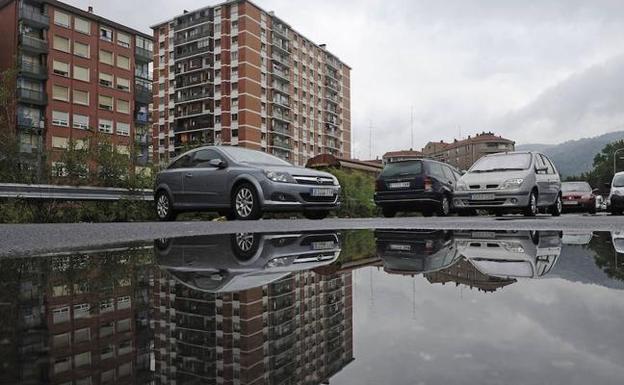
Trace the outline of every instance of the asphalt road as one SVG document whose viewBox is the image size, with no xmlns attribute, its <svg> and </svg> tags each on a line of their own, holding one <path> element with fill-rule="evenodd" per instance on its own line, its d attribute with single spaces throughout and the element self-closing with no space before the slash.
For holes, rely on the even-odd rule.
<svg viewBox="0 0 624 385">
<path fill-rule="evenodd" d="M 191 222 L 155 223 L 116 223 L 94 224 L 89 223 L 67 224 L 46 224 L 0 225 L 0 257 L 13 256 L 29 256 L 66 251 L 87 250 L 91 248 L 110 247 L 129 243 L 151 241 L 155 239 L 212 234 L 226 234 L 242 232 L 291 232 L 321 230 L 378 229 L 438 229 L 457 230 L 461 229 L 482 230 L 540 230 L 585 231 L 624 231 L 624 217 L 601 215 L 592 216 L 584 215 L 565 215 L 558 218 L 547 216 L 539 216 L 535 218 L 525 218 L 520 216 L 492 217 L 467 217 L 427 218 L 419 217 L 386 219 L 380 218 L 358 219 L 328 219 L 321 221 L 299 220 L 267 220 L 248 222 Z"/>
</svg>

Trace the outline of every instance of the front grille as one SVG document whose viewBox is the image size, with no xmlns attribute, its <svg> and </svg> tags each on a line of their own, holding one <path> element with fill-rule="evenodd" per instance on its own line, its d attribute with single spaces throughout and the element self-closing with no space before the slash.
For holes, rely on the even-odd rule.
<svg viewBox="0 0 624 385">
<path fill-rule="evenodd" d="M 482 201 L 478 200 L 469 200 L 468 203 L 472 206 L 493 206 L 502 205 L 505 203 L 506 199 L 497 199 L 493 200 Z"/>
<path fill-rule="evenodd" d="M 334 181 L 332 178 L 326 177 L 318 177 L 298 176 L 293 176 L 293 177 L 297 182 L 298 184 L 307 185 L 334 185 Z"/>
<path fill-rule="evenodd" d="M 484 186 L 480 185 L 471 185 L 468 187 L 472 190 L 491 190 L 498 189 L 499 187 L 499 185 L 495 184 L 488 184 Z"/>
<path fill-rule="evenodd" d="M 308 193 L 304 193 L 300 194 L 303 200 L 307 202 L 322 203 L 331 203 L 335 201 L 336 200 L 336 196 L 323 197 L 315 197 Z"/>
</svg>

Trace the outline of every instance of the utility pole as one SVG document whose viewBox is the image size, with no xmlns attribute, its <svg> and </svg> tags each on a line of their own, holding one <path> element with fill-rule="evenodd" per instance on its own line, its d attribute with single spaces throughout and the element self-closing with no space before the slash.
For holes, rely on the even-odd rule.
<svg viewBox="0 0 624 385">
<path fill-rule="evenodd" d="M 620 151 L 624 151 L 624 148 L 620 148 L 620 149 L 615 150 L 614 155 L 613 165 L 614 171 L 614 176 L 617 172 L 617 155 Z"/>
<path fill-rule="evenodd" d="M 370 120 L 369 123 L 369 160 L 372 160 L 372 151 L 373 143 L 372 145 L 373 131 L 372 120 Z"/>
</svg>

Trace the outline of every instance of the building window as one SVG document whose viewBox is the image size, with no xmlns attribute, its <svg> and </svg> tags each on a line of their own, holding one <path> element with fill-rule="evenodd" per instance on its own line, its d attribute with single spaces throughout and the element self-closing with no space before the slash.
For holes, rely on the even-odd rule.
<svg viewBox="0 0 624 385">
<path fill-rule="evenodd" d="M 124 100 L 118 99 L 117 100 L 117 112 L 128 114 L 130 113 L 129 106 L 129 102 Z"/>
<path fill-rule="evenodd" d="M 117 58 L 117 67 L 128 70 L 130 69 L 130 59 L 127 57 L 120 55 L 118 55 Z"/>
<path fill-rule="evenodd" d="M 67 347 L 70 345 L 70 334 L 68 333 L 63 333 L 65 334 L 54 335 L 53 340 L 53 346 L 55 349 Z"/>
<path fill-rule="evenodd" d="M 76 319 L 88 318 L 90 315 L 90 304 L 86 303 L 82 304 L 80 304 L 74 305 L 74 313 L 73 318 Z"/>
<path fill-rule="evenodd" d="M 103 73 L 99 73 L 99 83 L 101 86 L 113 88 L 113 76 L 109 74 Z"/>
<path fill-rule="evenodd" d="M 56 126 L 67 127 L 69 127 L 69 113 L 65 112 L 57 111 L 53 111 L 52 114 L 52 124 Z"/>
<path fill-rule="evenodd" d="M 86 328 L 82 329 L 79 329 L 75 331 L 74 332 L 74 343 L 78 343 L 90 341 L 90 328 Z"/>
<path fill-rule="evenodd" d="M 74 44 L 74 54 L 81 57 L 85 58 L 89 58 L 90 56 L 90 52 L 89 45 L 85 44 L 75 41 Z"/>
<path fill-rule="evenodd" d="M 77 114 L 73 114 L 73 128 L 88 130 L 89 128 L 89 116 Z"/>
<path fill-rule="evenodd" d="M 53 88 L 53 99 L 56 100 L 65 101 L 69 102 L 69 88 L 67 87 L 62 86 L 58 85 L 54 85 Z"/>
<path fill-rule="evenodd" d="M 124 91 L 130 91 L 130 81 L 127 79 L 118 77 L 116 83 L 117 85 L 117 89 Z"/>
<path fill-rule="evenodd" d="M 78 32 L 88 35 L 90 35 L 91 31 L 91 26 L 89 21 L 76 17 L 74 19 L 74 29 Z"/>
<path fill-rule="evenodd" d="M 62 137 L 52 136 L 52 147 L 55 148 L 66 149 L 68 146 L 68 138 Z M 59 292 L 60 293 L 55 293 L 55 296 L 60 296 L 69 295 L 68 291 L 67 293 Z M 59 287 L 59 291 L 60 290 L 64 289 L 64 287 Z"/>
<path fill-rule="evenodd" d="M 105 27 L 100 27 L 100 39 L 101 39 L 105 41 L 112 42 L 113 40 L 113 30 L 109 28 Z"/>
<path fill-rule="evenodd" d="M 74 355 L 74 366 L 77 367 L 91 365 L 91 352 L 86 352 Z"/>
<path fill-rule="evenodd" d="M 70 28 L 71 26 L 71 19 L 70 15 L 64 13 L 57 10 L 55 10 L 54 13 L 54 23 L 59 26 L 65 27 L 66 28 Z"/>
<path fill-rule="evenodd" d="M 128 123 L 124 123 L 118 122 L 116 125 L 116 133 L 119 135 L 125 136 L 129 136 L 130 132 L 130 126 Z"/>
<path fill-rule="evenodd" d="M 100 50 L 100 62 L 105 64 L 112 65 L 110 66 L 114 65 L 113 57 L 113 53 L 108 51 L 102 50 Z"/>
<path fill-rule="evenodd" d="M 104 133 L 111 134 L 113 133 L 113 122 L 110 120 L 103 119 L 99 119 L 98 129 L 99 131 Z"/>
<path fill-rule="evenodd" d="M 53 73 L 57 75 L 65 77 L 69 77 L 70 73 L 69 64 L 55 60 L 53 62 Z"/>
<path fill-rule="evenodd" d="M 73 72 L 74 79 L 76 79 L 82 81 L 88 82 L 90 81 L 90 77 L 89 68 L 82 67 L 80 66 L 74 65 Z"/>
<path fill-rule="evenodd" d="M 128 48 L 131 46 L 131 38 L 129 35 L 122 33 L 118 32 L 117 35 L 117 42 L 120 46 Z"/>
<path fill-rule="evenodd" d="M 112 111 L 113 111 L 113 97 L 104 95 L 99 95 L 98 106 L 101 109 Z"/>
<path fill-rule="evenodd" d="M 123 297 L 118 297 L 117 302 L 117 308 L 120 309 L 127 309 L 131 307 L 131 298 L 128 296 L 121 296 Z"/>
<path fill-rule="evenodd" d="M 61 358 L 55 359 L 54 364 L 54 373 L 56 374 L 65 372 L 70 370 L 71 368 L 71 358 L 69 357 L 63 357 L 65 358 Z"/>
<path fill-rule="evenodd" d="M 88 106 L 89 104 L 89 91 L 73 90 L 73 102 L 76 104 L 84 105 Z"/>
<path fill-rule="evenodd" d="M 69 53 L 71 52 L 70 49 L 70 40 L 67 38 L 61 36 L 55 35 L 53 39 L 53 47 L 54 49 Z"/>
<path fill-rule="evenodd" d="M 53 319 L 53 323 L 55 324 L 69 321 L 69 313 L 70 311 L 68 306 L 64 307 L 58 308 L 52 310 Z"/>
</svg>

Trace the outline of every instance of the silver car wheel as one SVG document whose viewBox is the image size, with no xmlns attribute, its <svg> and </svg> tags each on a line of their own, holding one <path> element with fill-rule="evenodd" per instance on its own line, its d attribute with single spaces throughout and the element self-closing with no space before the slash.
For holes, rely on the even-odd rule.
<svg viewBox="0 0 624 385">
<path fill-rule="evenodd" d="M 158 198 L 157 205 L 157 213 L 160 219 L 161 218 L 166 218 L 169 212 L 169 201 L 168 197 L 164 194 L 163 194 Z"/>
<path fill-rule="evenodd" d="M 537 199 L 535 194 L 533 193 L 531 194 L 530 203 L 530 209 L 532 214 L 535 215 L 537 214 Z"/>
<path fill-rule="evenodd" d="M 240 234 L 236 234 L 236 241 L 238 246 L 242 251 L 247 252 L 251 250 L 253 246 L 254 242 L 254 238 L 253 234 L 249 233 L 238 233 Z"/>
<path fill-rule="evenodd" d="M 252 213 L 254 202 L 253 192 L 248 188 L 244 187 L 239 190 L 236 196 L 235 203 L 236 211 L 239 216 L 243 218 L 248 217 Z"/>
<path fill-rule="evenodd" d="M 442 212 L 444 216 L 448 216 L 450 212 L 450 203 L 447 197 L 443 197 L 442 202 Z"/>
<path fill-rule="evenodd" d="M 557 204 L 557 209 L 560 214 L 563 210 L 563 206 L 561 196 L 558 196 L 556 206 Z"/>
</svg>

